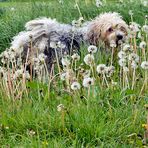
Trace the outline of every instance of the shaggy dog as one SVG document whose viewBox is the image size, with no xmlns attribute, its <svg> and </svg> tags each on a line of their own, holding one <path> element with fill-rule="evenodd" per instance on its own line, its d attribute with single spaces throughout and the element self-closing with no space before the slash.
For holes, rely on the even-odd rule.
<svg viewBox="0 0 148 148">
<path fill-rule="evenodd" d="M 36 58 L 40 53 L 44 53 L 47 56 L 46 61 L 47 67 L 50 72 L 51 66 L 55 58 L 55 54 L 57 54 L 60 60 L 64 53 L 69 54 L 79 51 L 81 43 L 82 44 L 95 45 L 97 46 L 98 44 L 103 42 L 107 48 L 113 41 L 117 46 L 121 41 L 125 41 L 127 34 L 127 25 L 119 14 L 114 12 L 114 13 L 109 12 L 109 13 L 100 14 L 100 15 L 93 20 L 85 23 L 78 27 L 72 25 L 66 24 L 62 24 L 56 21 L 49 18 L 41 18 L 37 19 L 27 22 L 25 26 L 26 30 L 22 32 L 21 32 L 16 36 L 13 39 L 10 49 L 16 52 L 16 56 L 21 56 L 25 63 L 27 57 L 28 65 L 30 60 L 31 59 L 35 56 Z"/>
</svg>

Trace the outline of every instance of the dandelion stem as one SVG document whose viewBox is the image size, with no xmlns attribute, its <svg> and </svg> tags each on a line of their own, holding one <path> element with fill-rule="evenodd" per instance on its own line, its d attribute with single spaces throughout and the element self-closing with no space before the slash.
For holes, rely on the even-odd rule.
<svg viewBox="0 0 148 148">
<path fill-rule="evenodd" d="M 55 52 L 56 58 L 57 63 L 59 72 L 60 74 L 60 69 L 59 60 L 56 48 L 54 48 Z"/>
<path fill-rule="evenodd" d="M 135 82 L 135 78 L 136 72 L 135 67 L 133 71 L 133 75 L 132 86 L 132 91 L 134 88 Z"/>
</svg>

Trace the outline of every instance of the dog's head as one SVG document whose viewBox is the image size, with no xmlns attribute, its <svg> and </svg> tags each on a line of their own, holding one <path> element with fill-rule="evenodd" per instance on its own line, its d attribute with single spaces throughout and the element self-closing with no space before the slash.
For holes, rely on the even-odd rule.
<svg viewBox="0 0 148 148">
<path fill-rule="evenodd" d="M 100 14 L 100 16 L 98 17 L 90 23 L 89 29 L 87 35 L 87 37 L 90 43 L 96 45 L 101 41 L 102 41 L 106 44 L 104 45 L 111 46 L 109 45 L 113 42 L 118 46 L 120 43 L 125 41 L 128 33 L 128 26 L 119 14 L 114 12 L 114 13 L 109 12 L 109 13 Z"/>
</svg>

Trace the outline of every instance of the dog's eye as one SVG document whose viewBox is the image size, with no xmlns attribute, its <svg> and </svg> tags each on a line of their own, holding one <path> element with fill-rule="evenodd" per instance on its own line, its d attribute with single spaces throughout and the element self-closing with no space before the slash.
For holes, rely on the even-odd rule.
<svg viewBox="0 0 148 148">
<path fill-rule="evenodd" d="M 126 31 L 124 27 L 121 27 L 120 30 L 124 32 L 126 32 Z"/>
<path fill-rule="evenodd" d="M 111 28 L 109 28 L 108 31 L 111 32 L 114 30 Z"/>
</svg>

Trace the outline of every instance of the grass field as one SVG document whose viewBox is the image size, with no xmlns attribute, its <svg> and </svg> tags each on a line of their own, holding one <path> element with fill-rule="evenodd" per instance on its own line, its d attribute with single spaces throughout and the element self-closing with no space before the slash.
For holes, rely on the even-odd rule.
<svg viewBox="0 0 148 148">
<path fill-rule="evenodd" d="M 126 73 L 123 67 L 118 64 L 118 57 L 114 62 L 115 71 L 112 77 L 107 77 L 103 75 L 97 75 L 96 69 L 96 65 L 105 64 L 109 66 L 108 61 L 110 62 L 111 56 L 104 51 L 102 52 L 98 51 L 94 56 L 95 58 L 94 65 L 88 66 L 83 60 L 86 54 L 88 54 L 86 45 L 81 48 L 82 54 L 76 66 L 81 69 L 89 70 L 91 71 L 91 75 L 95 80 L 94 84 L 88 88 L 82 87 L 83 79 L 81 75 L 78 78 L 74 63 L 72 64 L 73 68 L 71 69 L 81 85 L 81 90 L 75 90 L 71 89 L 70 80 L 62 82 L 60 78 L 57 66 L 56 69 L 54 78 L 43 79 L 33 78 L 33 80 L 29 81 L 20 78 L 16 81 L 9 78 L 11 69 L 8 65 L 7 78 L 1 71 L 4 65 L 1 64 L 0 73 L 1 74 L 0 81 L 0 147 L 31 148 L 41 147 L 58 148 L 80 148 L 84 147 L 91 148 L 110 148 L 114 147 L 118 148 L 143 147 L 147 147 L 148 133 L 147 113 L 148 95 L 148 68 L 141 66 L 143 61 L 148 61 L 148 34 L 144 33 L 141 29 L 137 32 L 141 32 L 142 37 L 134 37 L 129 44 L 134 48 L 134 52 L 138 55 L 139 59 L 136 68 L 132 68 L 130 61 L 127 66 L 128 70 Z M 108 0 L 103 6 L 97 7 L 96 6 L 95 0 L 84 0 L 80 1 L 64 0 L 62 5 L 58 0 L 52 0 L 43 2 L 37 1 L 26 1 L 0 2 L 0 51 L 2 51 L 9 47 L 13 36 L 24 29 L 24 24 L 28 21 L 35 18 L 44 16 L 54 18 L 61 22 L 70 23 L 74 20 L 77 20 L 82 15 L 85 21 L 90 20 L 96 16 L 103 12 L 115 11 L 120 13 L 129 25 L 132 21 L 128 10 L 132 10 L 133 14 L 133 21 L 140 24 L 141 28 L 148 23 L 145 17 L 148 13 L 148 5 L 143 4 L 140 0 L 131 0 L 122 2 Z M 147 44 L 141 49 L 140 48 L 139 43 L 143 41 Z M 126 53 L 128 57 L 131 54 Z M 77 1 L 78 7 L 75 6 Z"/>
</svg>

